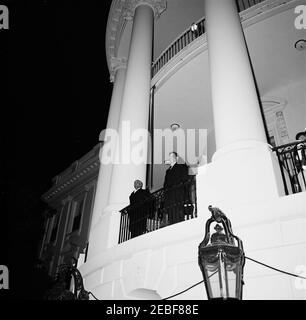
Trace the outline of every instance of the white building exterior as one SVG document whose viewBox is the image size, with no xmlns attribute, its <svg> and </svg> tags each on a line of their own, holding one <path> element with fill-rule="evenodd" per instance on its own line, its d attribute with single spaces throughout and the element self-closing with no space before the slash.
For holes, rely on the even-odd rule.
<svg viewBox="0 0 306 320">
<path fill-rule="evenodd" d="M 243 241 L 246 256 L 283 270 L 306 276 L 306 192 L 286 195 L 278 160 L 267 141 L 266 131 L 277 146 L 295 141 L 295 134 L 306 127 L 306 51 L 295 49 L 295 42 L 306 37 L 306 30 L 296 28 L 297 6 L 306 5 L 304 1 L 294 0 L 238 1 L 238 11 L 235 0 L 113 0 L 109 15 L 106 36 L 106 50 L 111 79 L 114 84 L 107 128 L 119 131 L 118 144 L 124 134 L 122 123 L 129 120 L 132 130 L 147 128 L 150 119 L 154 129 L 167 129 L 175 122 L 183 129 L 207 129 L 207 143 L 202 155 L 208 161 L 196 167 L 197 203 L 197 218 L 177 223 L 118 244 L 120 224 L 120 210 L 128 205 L 128 201 L 135 179 L 147 180 L 147 164 L 101 164 L 97 184 L 89 234 L 89 245 L 87 259 L 80 267 L 86 289 L 100 299 L 163 299 L 185 289 L 203 279 L 198 264 L 198 246 L 204 236 L 205 221 L 210 217 L 208 205 L 220 207 L 232 222 L 233 230 Z M 306 283 L 246 260 L 243 299 L 306 299 Z M 150 182 L 153 191 L 162 187 L 165 170 L 165 164 L 155 164 Z M 172 299 L 206 299 L 205 285 L 200 285 Z M 195 35 L 189 28 L 195 21 L 205 32 Z M 154 145 L 153 153 L 160 153 L 161 146 Z M 102 146 L 100 153 L 100 161 L 105 151 Z M 149 158 L 151 150 L 149 144 L 146 148 Z"/>
</svg>

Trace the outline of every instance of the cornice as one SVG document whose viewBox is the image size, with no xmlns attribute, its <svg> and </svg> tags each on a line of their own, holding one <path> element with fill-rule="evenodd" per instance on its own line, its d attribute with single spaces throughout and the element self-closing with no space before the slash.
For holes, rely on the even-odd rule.
<svg viewBox="0 0 306 320">
<path fill-rule="evenodd" d="M 62 181 L 57 185 L 53 186 L 49 191 L 44 194 L 43 194 L 42 198 L 45 202 L 49 202 L 52 198 L 65 191 L 70 187 L 77 184 L 80 180 L 90 175 L 94 171 L 99 169 L 100 163 L 98 156 L 97 155 L 96 159 L 89 164 L 85 167 L 75 172 Z"/>
<path fill-rule="evenodd" d="M 112 80 L 112 59 L 117 58 L 117 52 L 123 31 L 126 25 L 127 21 L 132 19 L 134 14 L 135 9 L 140 5 L 143 4 L 149 5 L 154 11 L 155 19 L 158 19 L 161 14 L 166 10 L 167 6 L 167 0 L 113 0 L 111 6 L 108 18 L 106 30 L 105 44 L 106 48 L 106 54 L 108 67 L 111 75 L 111 82 Z"/>
<path fill-rule="evenodd" d="M 133 19 L 136 8 L 141 5 L 147 5 L 151 7 L 154 12 L 154 15 L 155 19 L 158 19 L 162 13 L 166 10 L 167 6 L 167 1 L 165 0 L 129 0 L 125 2 L 124 10 L 123 14 L 125 19 L 129 20 Z"/>
<path fill-rule="evenodd" d="M 108 66 L 110 73 L 112 70 L 112 58 L 116 58 L 117 54 L 118 45 L 120 41 L 122 33 L 126 24 L 126 20 L 125 20 L 123 15 L 125 3 L 129 0 L 113 0 L 111 6 L 108 18 L 106 30 L 105 44 L 106 48 L 106 54 Z"/>
</svg>

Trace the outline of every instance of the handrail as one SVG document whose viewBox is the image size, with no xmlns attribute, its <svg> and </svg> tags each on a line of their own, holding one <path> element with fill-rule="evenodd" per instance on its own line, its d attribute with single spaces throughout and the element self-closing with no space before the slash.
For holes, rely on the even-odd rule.
<svg viewBox="0 0 306 320">
<path fill-rule="evenodd" d="M 199 33 L 191 31 L 190 27 L 184 31 L 164 50 L 162 52 L 152 65 L 152 78 L 156 75 L 161 68 L 167 63 L 184 48 L 194 41 L 194 40 L 200 36 L 205 33 L 205 29 L 204 24 L 205 18 L 206 17 L 202 18 L 196 22 L 194 24 L 198 26 L 198 30 L 202 30 Z"/>
<path fill-rule="evenodd" d="M 295 141 L 297 142 L 290 143 L 272 148 L 272 151 L 276 153 L 278 159 L 283 181 L 286 195 L 293 193 L 297 193 L 306 190 L 306 141 Z"/>
<path fill-rule="evenodd" d="M 191 31 L 191 26 L 184 31 L 164 50 L 162 52 L 158 57 L 152 64 L 152 78 L 175 56 L 196 39 L 205 34 L 205 16 L 194 23 L 193 25 L 197 25 L 197 31 Z M 241 12 L 262 2 L 266 0 L 237 0 L 238 12 Z"/>
<path fill-rule="evenodd" d="M 119 232 L 119 243 L 121 243 L 146 233 L 154 231 L 166 226 L 172 224 L 197 217 L 196 190 L 196 181 L 195 176 L 193 176 L 187 180 L 167 189 L 162 188 L 154 192 L 142 202 L 135 205 L 130 205 L 120 210 L 121 216 Z"/>
<path fill-rule="evenodd" d="M 159 197 L 161 193 L 162 193 L 164 192 L 164 188 L 159 188 L 161 189 L 158 189 L 155 191 L 151 193 L 150 194 L 152 199 L 154 197 L 155 198 Z M 127 210 L 133 206 L 129 205 L 120 210 L 120 213 L 124 213 Z M 148 200 L 143 201 L 145 202 Z M 139 206 L 139 204 L 136 205 Z"/>
</svg>

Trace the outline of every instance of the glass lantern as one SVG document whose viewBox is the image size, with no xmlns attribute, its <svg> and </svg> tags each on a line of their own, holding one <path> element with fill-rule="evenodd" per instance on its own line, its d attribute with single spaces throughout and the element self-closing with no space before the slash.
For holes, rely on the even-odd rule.
<svg viewBox="0 0 306 320">
<path fill-rule="evenodd" d="M 209 209 L 213 215 L 206 223 L 206 227 L 204 240 L 199 244 L 199 265 L 202 272 L 206 289 L 208 299 L 242 299 L 243 271 L 245 260 L 242 242 L 238 237 L 233 234 L 230 221 L 221 210 L 210 206 Z M 215 227 L 216 232 L 210 236 L 210 226 L 213 221 L 217 223 Z"/>
</svg>

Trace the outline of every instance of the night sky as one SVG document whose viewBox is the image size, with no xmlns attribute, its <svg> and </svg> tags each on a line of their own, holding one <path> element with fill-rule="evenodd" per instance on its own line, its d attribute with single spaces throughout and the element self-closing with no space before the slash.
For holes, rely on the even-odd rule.
<svg viewBox="0 0 306 320">
<path fill-rule="evenodd" d="M 34 277 L 32 282 L 36 283 L 33 269 L 38 240 L 41 236 L 42 214 L 44 206 L 39 197 L 50 188 L 52 178 L 90 150 L 97 144 L 100 131 L 105 129 L 112 88 L 109 78 L 105 54 L 105 32 L 111 0 L 91 0 L 87 1 L 71 0 L 13 0 L 0 3 L 9 7 L 9 30 L 0 30 L 1 38 L 1 59 L 7 53 L 8 81 L 8 104 L 6 109 L 8 113 L 5 136 L 8 140 L 9 151 L 4 163 L 8 166 L 1 170 L 1 187 L 5 186 L 0 195 L 6 195 L 9 215 L 9 259 L 7 263 L 12 270 L 10 279 L 12 291 L 19 297 L 24 298 L 21 292 L 28 281 L 23 280 L 24 268 L 28 271 L 28 277 Z M 38 294 L 34 284 L 33 297 Z"/>
</svg>

